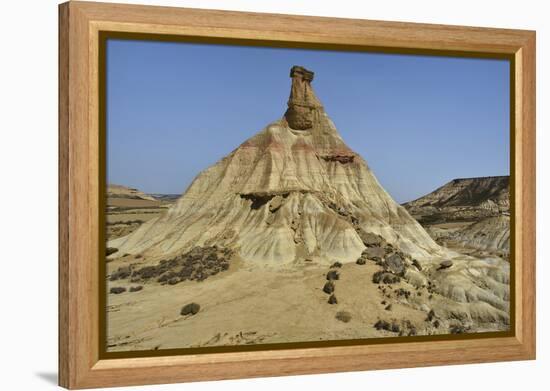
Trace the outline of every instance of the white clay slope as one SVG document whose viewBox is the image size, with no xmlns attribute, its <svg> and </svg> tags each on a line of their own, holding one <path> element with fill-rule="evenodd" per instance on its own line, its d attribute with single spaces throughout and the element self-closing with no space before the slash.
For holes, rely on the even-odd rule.
<svg viewBox="0 0 550 391">
<path fill-rule="evenodd" d="M 164 214 L 147 222 L 130 235 L 110 242 L 108 246 L 119 248 L 119 253 L 144 253 L 150 256 L 162 256 L 184 252 L 196 246 L 218 245 L 235 249 L 244 261 L 251 264 L 273 264 L 280 265 L 308 259 L 323 263 L 340 262 L 355 262 L 365 247 L 359 235 L 361 230 L 378 234 L 411 256 L 422 259 L 442 254 L 442 250 L 404 208 L 397 204 L 381 186 L 363 159 L 344 144 L 336 128 L 316 98 L 306 77 L 297 70 L 293 76 L 293 84 L 288 111 L 282 119 L 271 124 L 212 166 L 200 173 L 179 200 Z M 290 127 L 305 118 L 306 122 Z"/>
</svg>

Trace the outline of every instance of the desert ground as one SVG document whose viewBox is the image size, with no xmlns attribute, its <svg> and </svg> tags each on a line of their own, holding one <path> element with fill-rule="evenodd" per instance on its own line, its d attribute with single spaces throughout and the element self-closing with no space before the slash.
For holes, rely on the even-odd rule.
<svg viewBox="0 0 550 391">
<path fill-rule="evenodd" d="M 339 268 L 328 268 L 306 262 L 284 270 L 245 268 L 233 259 L 229 269 L 203 281 L 186 281 L 172 285 L 168 284 L 134 282 L 123 280 L 110 282 L 108 286 L 127 288 L 125 293 L 109 295 L 108 347 L 109 351 L 159 349 L 264 343 L 297 342 L 413 335 L 423 335 L 506 330 L 507 308 L 505 300 L 499 300 L 500 311 L 481 303 L 473 307 L 462 306 L 437 292 L 437 286 L 412 283 L 404 279 L 396 283 L 373 283 L 373 277 L 381 268 L 371 261 L 364 265 L 346 264 Z M 448 278 L 466 269 L 470 274 L 478 271 L 472 261 L 466 258 L 461 261 L 454 260 L 454 270 L 431 271 L 436 281 L 440 274 Z M 333 282 L 337 305 L 327 303 L 329 295 L 322 290 L 327 283 L 326 275 L 331 271 L 338 271 L 339 279 Z M 123 258 L 109 264 L 109 269 L 115 271 L 131 262 L 135 265 L 143 265 L 138 261 Z M 201 305 L 197 314 L 181 315 L 182 308 L 191 302 Z M 493 279 L 494 287 L 504 294 L 505 278 L 502 283 Z M 136 292 L 130 292 L 132 287 L 144 287 Z"/>
</svg>

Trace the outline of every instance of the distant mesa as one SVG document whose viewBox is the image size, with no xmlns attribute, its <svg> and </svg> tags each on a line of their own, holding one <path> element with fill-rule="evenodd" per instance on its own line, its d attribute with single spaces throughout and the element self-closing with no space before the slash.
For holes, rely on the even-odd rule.
<svg viewBox="0 0 550 391">
<path fill-rule="evenodd" d="M 138 199 L 144 200 L 155 201 L 156 199 L 151 195 L 145 193 L 137 189 L 129 187 L 116 184 L 109 184 L 107 187 L 107 193 L 108 197 L 115 198 Z"/>
<path fill-rule="evenodd" d="M 491 202 L 502 207 L 509 208 L 509 176 L 491 176 L 489 177 L 459 178 L 452 180 L 441 187 L 426 195 L 408 203 L 404 204 L 407 208 L 432 206 L 437 207 L 462 206 L 478 206 L 484 203 Z"/>
<path fill-rule="evenodd" d="M 510 227 L 510 176 L 491 176 L 487 177 L 461 178 L 454 179 L 430 193 L 413 201 L 404 204 L 405 208 L 420 222 L 431 236 L 439 243 L 448 246 L 458 246 L 487 252 L 479 255 L 494 254 L 505 257 L 509 257 Z"/>
</svg>

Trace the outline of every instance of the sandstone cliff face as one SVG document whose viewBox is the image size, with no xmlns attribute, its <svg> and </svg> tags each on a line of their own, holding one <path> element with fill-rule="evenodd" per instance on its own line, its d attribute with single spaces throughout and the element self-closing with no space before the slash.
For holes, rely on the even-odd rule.
<svg viewBox="0 0 550 391">
<path fill-rule="evenodd" d="M 362 157 L 350 149 L 344 142 L 310 87 L 314 74 L 298 66 L 291 70 L 292 84 L 289 107 L 283 118 L 269 125 L 210 168 L 200 173 L 177 203 L 162 216 L 148 222 L 130 235 L 110 244 L 127 253 L 169 254 L 183 251 L 198 245 L 217 245 L 235 249 L 244 261 L 255 264 L 288 264 L 303 258 L 327 264 L 336 260 L 353 263 L 366 248 L 358 233 L 359 229 L 379 234 L 399 248 L 415 257 L 426 258 L 441 252 L 439 247 L 405 209 L 396 203 L 380 185 Z"/>
<path fill-rule="evenodd" d="M 510 217 L 506 215 L 501 215 L 485 218 L 459 231 L 455 235 L 455 240 L 459 241 L 465 245 L 485 250 L 499 251 L 505 254 L 509 254 L 510 226 Z"/>
<path fill-rule="evenodd" d="M 492 177 L 464 178 L 455 179 L 425 196 L 405 204 L 406 208 L 434 207 L 438 208 L 447 207 L 455 207 L 478 206 L 482 208 L 509 208 L 509 176 L 496 176 Z"/>
</svg>

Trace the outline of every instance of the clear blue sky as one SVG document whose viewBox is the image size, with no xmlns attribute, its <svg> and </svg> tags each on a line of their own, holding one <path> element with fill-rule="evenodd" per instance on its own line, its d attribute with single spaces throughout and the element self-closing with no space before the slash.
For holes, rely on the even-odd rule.
<svg viewBox="0 0 550 391">
<path fill-rule="evenodd" d="M 140 41 L 109 40 L 107 46 L 107 171 L 108 182 L 132 186 L 149 193 L 182 193 L 198 173 L 223 157 L 244 141 L 284 114 L 290 87 L 289 69 L 293 65 L 301 65 L 315 72 L 314 89 L 347 144 L 364 157 L 383 186 L 400 203 L 422 196 L 454 178 L 509 174 L 509 61 L 500 60 L 286 49 Z"/>
</svg>

